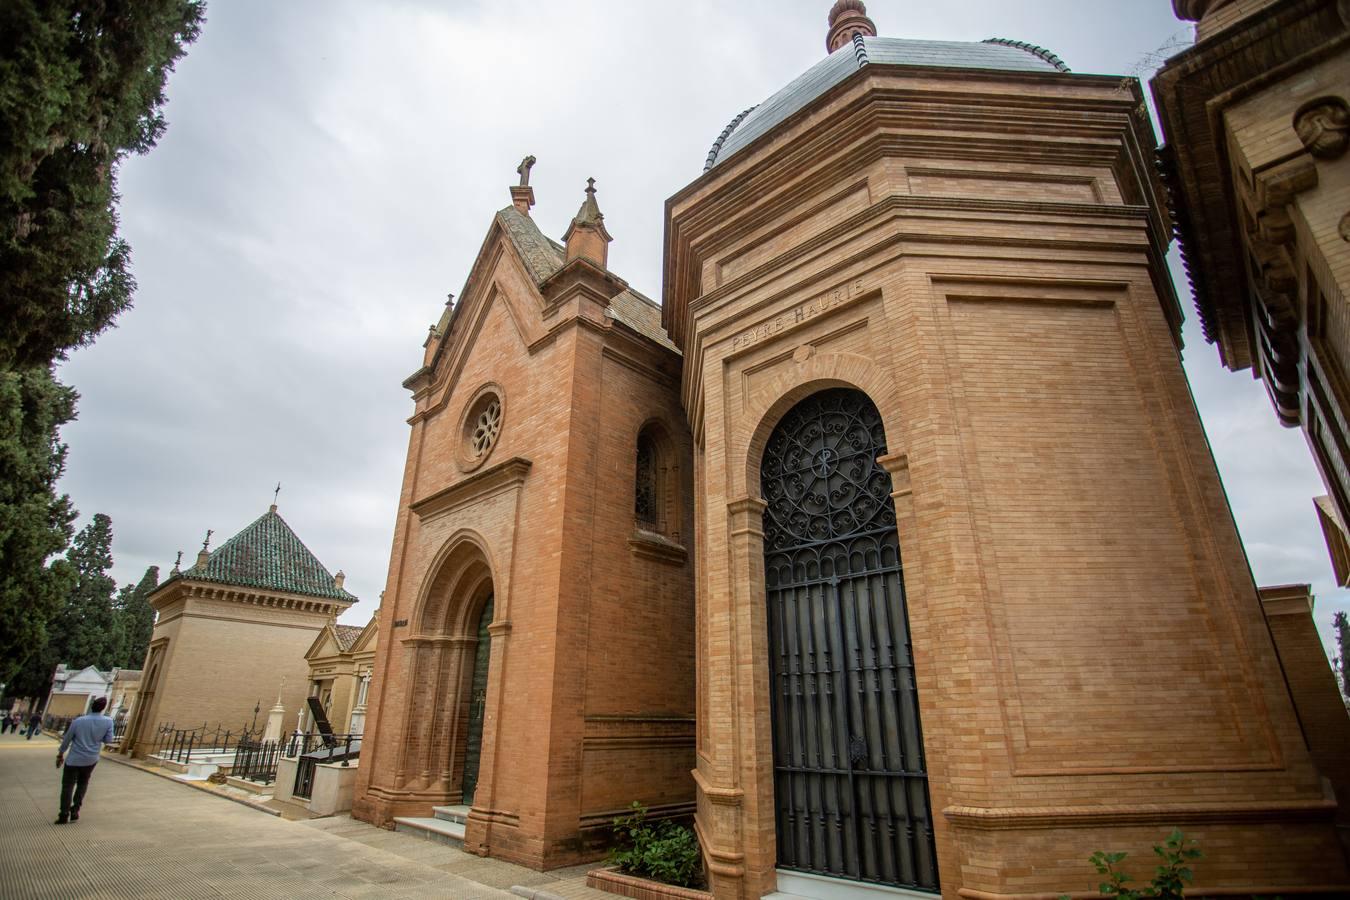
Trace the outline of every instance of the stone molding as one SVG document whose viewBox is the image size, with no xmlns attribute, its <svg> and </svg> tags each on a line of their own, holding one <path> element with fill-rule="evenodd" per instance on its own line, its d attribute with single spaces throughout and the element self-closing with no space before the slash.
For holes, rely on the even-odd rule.
<svg viewBox="0 0 1350 900">
<path fill-rule="evenodd" d="M 1010 830 L 1127 825 L 1146 825 L 1227 824 L 1255 822 L 1327 821 L 1334 816 L 1337 805 L 1333 799 L 1306 802 L 1173 804 L 1077 807 L 1025 807 L 989 808 L 966 806 L 948 806 L 941 812 L 955 827 L 982 830 Z"/>
<path fill-rule="evenodd" d="M 513 457 L 505 461 L 481 470 L 475 474 L 409 505 L 409 509 L 423 521 L 455 511 L 477 501 L 523 483 L 532 465 L 531 461 L 522 457 Z"/>
</svg>

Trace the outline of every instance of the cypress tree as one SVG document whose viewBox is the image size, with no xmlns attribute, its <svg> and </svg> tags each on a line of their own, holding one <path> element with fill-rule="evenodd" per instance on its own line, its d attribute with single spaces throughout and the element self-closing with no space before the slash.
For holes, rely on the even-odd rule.
<svg viewBox="0 0 1350 900">
<path fill-rule="evenodd" d="M 137 584 L 124 586 L 118 597 L 117 608 L 120 624 L 119 635 L 122 641 L 119 666 L 135 669 L 143 665 L 154 626 L 154 612 L 148 601 L 148 597 L 158 586 L 158 566 L 150 566 Z"/>
<path fill-rule="evenodd" d="M 48 561 L 69 544 L 74 513 L 69 500 L 54 491 L 66 459 L 58 428 L 75 417 L 76 392 L 54 380 L 51 367 L 72 349 L 89 344 L 130 305 L 135 285 L 130 272 L 130 247 L 117 236 L 116 180 L 119 163 L 128 155 L 148 152 L 164 132 L 164 87 L 168 73 L 200 31 L 204 7 L 199 0 L 5 0 L 0 3 L 0 293 L 5 311 L 0 317 L 0 678 L 16 689 L 15 674 L 22 668 L 24 684 L 50 681 L 43 654 L 48 622 L 74 585 L 66 560 Z"/>
</svg>

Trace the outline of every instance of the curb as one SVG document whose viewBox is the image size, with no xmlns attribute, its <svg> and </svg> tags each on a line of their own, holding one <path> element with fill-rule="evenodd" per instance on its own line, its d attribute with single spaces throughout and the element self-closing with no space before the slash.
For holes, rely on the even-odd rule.
<svg viewBox="0 0 1350 900">
<path fill-rule="evenodd" d="M 261 813 L 280 818 L 282 817 L 280 811 L 271 809 L 212 789 L 189 781 L 184 781 L 164 772 L 157 771 L 154 767 L 144 766 L 128 760 L 121 759 L 111 754 L 104 754 L 101 758 L 112 761 L 120 765 L 150 774 L 216 797 L 234 802 Z"/>
</svg>

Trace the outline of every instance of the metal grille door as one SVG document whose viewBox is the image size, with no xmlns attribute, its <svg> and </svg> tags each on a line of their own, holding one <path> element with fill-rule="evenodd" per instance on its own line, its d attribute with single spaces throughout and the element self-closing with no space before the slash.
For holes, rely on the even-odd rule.
<svg viewBox="0 0 1350 900">
<path fill-rule="evenodd" d="M 780 867 L 840 877 L 937 891 L 938 874 L 890 475 L 875 460 L 887 451 L 879 412 L 862 392 L 834 388 L 809 397 L 789 411 L 768 440 L 762 467 L 765 557 L 770 652 L 778 859 Z"/>
<path fill-rule="evenodd" d="M 479 773 L 487 681 L 489 667 L 491 636 L 488 629 L 493 617 L 493 597 L 489 596 L 479 620 L 470 698 L 469 717 L 466 740 L 466 749 L 462 783 L 462 804 L 469 805 L 473 804 Z"/>
</svg>

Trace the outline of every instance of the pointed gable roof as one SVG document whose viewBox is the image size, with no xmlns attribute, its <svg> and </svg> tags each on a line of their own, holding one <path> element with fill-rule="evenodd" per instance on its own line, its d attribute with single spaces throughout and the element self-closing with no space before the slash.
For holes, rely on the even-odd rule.
<svg viewBox="0 0 1350 900">
<path fill-rule="evenodd" d="M 350 651 L 365 629 L 365 626 L 360 626 L 337 624 L 332 627 L 340 649 L 344 652 Z"/>
<path fill-rule="evenodd" d="M 495 213 L 495 222 L 510 241 L 535 284 L 540 286 L 561 269 L 565 261 L 565 249 L 563 245 L 544 235 L 532 218 L 523 214 L 513 206 L 508 206 Z M 607 315 L 672 352 L 680 353 L 661 324 L 660 305 L 629 287 L 612 299 L 606 310 Z M 445 309 L 435 331 L 443 335 L 449 333 L 451 320 L 462 304 Z M 467 284 L 464 290 L 465 296 L 470 288 Z"/>
<path fill-rule="evenodd" d="M 354 603 L 358 598 L 335 585 L 334 578 L 309 550 L 273 507 L 211 553 L 204 564 L 195 565 L 176 577 L 191 581 L 204 581 L 274 591 L 301 594 Z"/>
</svg>

